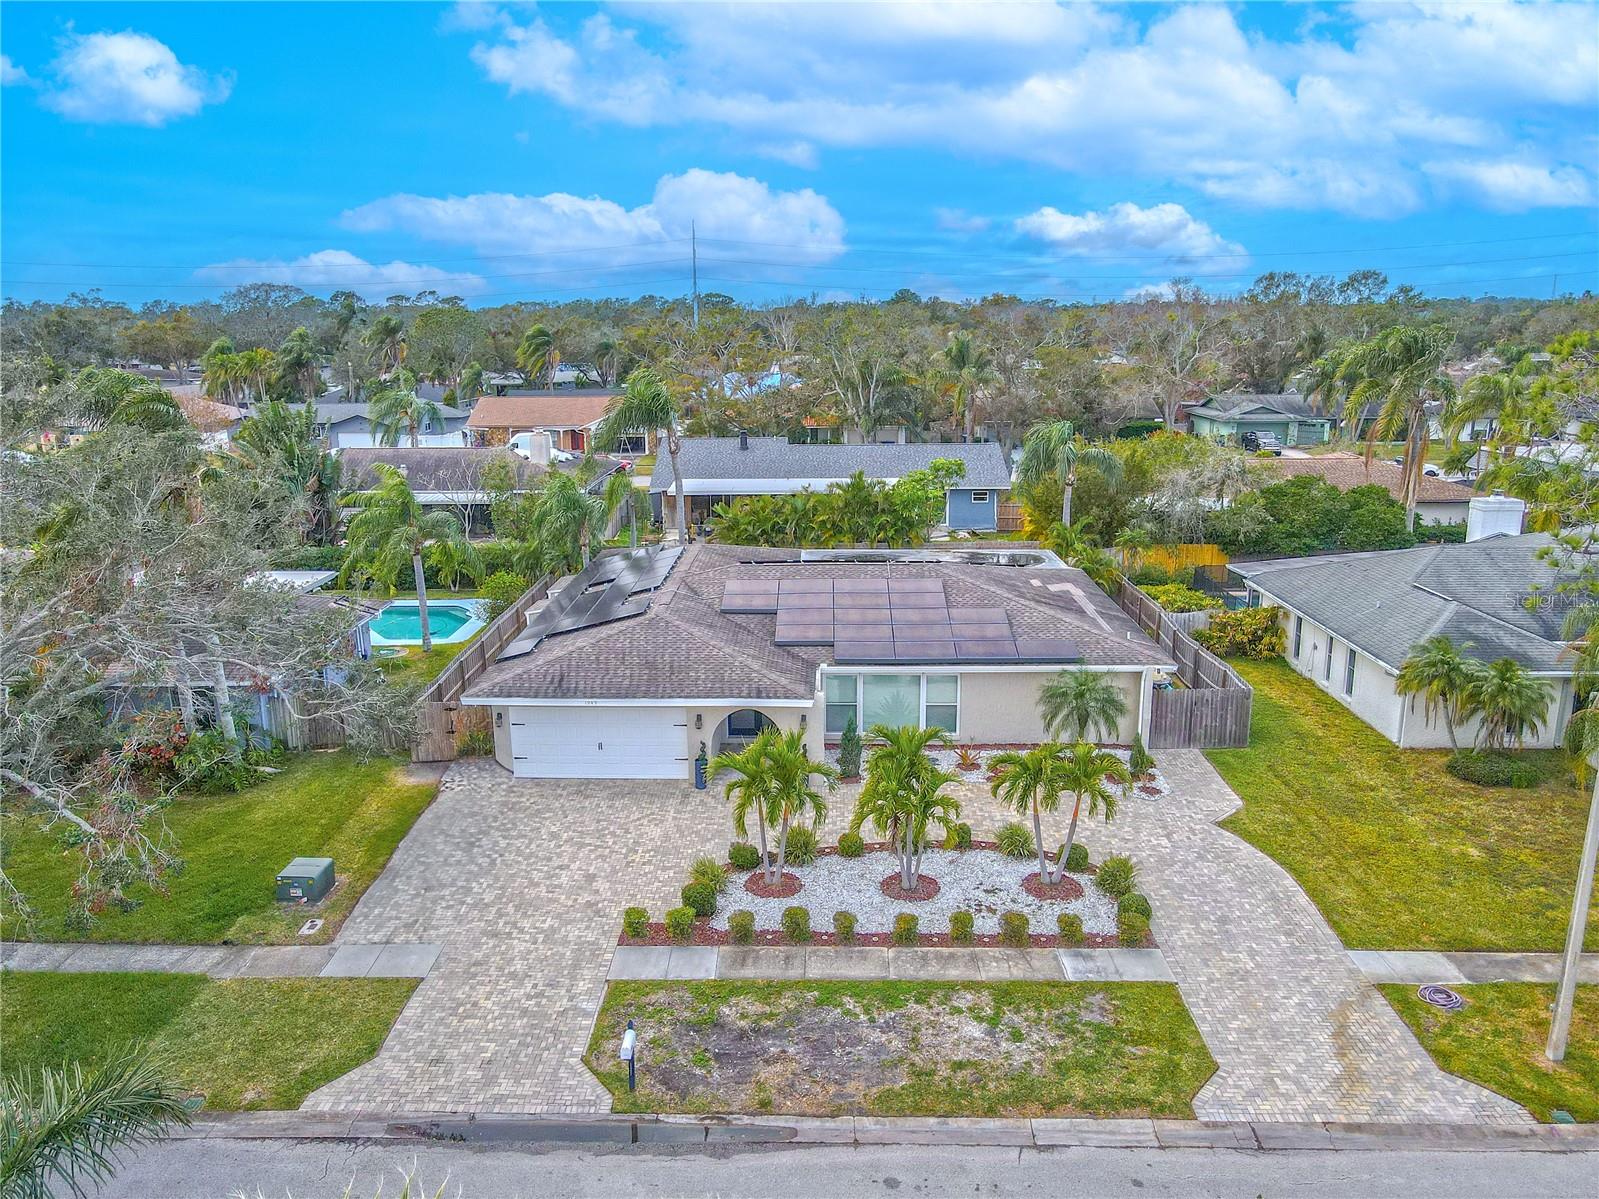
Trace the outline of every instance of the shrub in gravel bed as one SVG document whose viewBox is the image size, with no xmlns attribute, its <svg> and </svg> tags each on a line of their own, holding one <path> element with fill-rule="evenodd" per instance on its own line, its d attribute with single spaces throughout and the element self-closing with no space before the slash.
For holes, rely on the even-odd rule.
<svg viewBox="0 0 1599 1199">
<path fill-rule="evenodd" d="M 798 905 L 785 908 L 781 920 L 782 929 L 790 941 L 796 944 L 808 943 L 812 938 L 809 909 Z"/>
<path fill-rule="evenodd" d="M 1139 914 L 1147 920 L 1152 917 L 1152 910 L 1149 900 L 1142 893 L 1131 892 L 1118 899 L 1118 916 L 1131 912 Z"/>
<path fill-rule="evenodd" d="M 846 911 L 839 911 L 834 913 L 833 922 L 833 928 L 840 944 L 849 944 L 854 942 L 857 923 L 857 918 L 853 913 Z"/>
<path fill-rule="evenodd" d="M 943 843 L 943 848 L 954 850 L 966 850 L 971 848 L 972 840 L 972 830 L 969 823 L 960 822 L 950 826 Z"/>
<path fill-rule="evenodd" d="M 1061 913 L 1057 919 L 1060 940 L 1063 945 L 1070 947 L 1078 947 L 1085 943 L 1085 935 L 1081 917 L 1072 913 Z"/>
<path fill-rule="evenodd" d="M 633 938 L 642 938 L 648 935 L 649 913 L 644 907 L 629 907 L 624 910 L 622 919 L 624 935 Z"/>
<path fill-rule="evenodd" d="M 1024 948 L 1029 945 L 1029 920 L 1024 912 L 1008 911 L 1001 914 L 999 921 L 1000 930 L 999 935 L 1001 943 L 1009 947 Z"/>
<path fill-rule="evenodd" d="M 1150 923 L 1147 917 L 1135 912 L 1125 912 L 1118 916 L 1118 935 L 1121 945 L 1128 947 L 1137 947 L 1143 944 L 1150 931 Z"/>
<path fill-rule="evenodd" d="M 1035 854 L 1035 843 L 1030 829 L 1018 822 L 1007 822 L 999 827 L 996 834 L 996 844 L 1000 853 L 1013 858 L 1028 858 Z"/>
<path fill-rule="evenodd" d="M 755 914 L 747 910 L 739 910 L 730 914 L 728 921 L 728 931 L 730 940 L 735 944 L 748 945 L 753 942 L 755 929 Z"/>
<path fill-rule="evenodd" d="M 789 829 L 785 849 L 785 862 L 797 866 L 808 866 L 815 862 L 817 855 L 817 843 L 814 831 L 807 826 L 796 826 Z"/>
<path fill-rule="evenodd" d="M 739 870 L 752 870 L 760 866 L 760 854 L 756 847 L 746 843 L 736 842 L 730 845 L 728 855 L 729 863 Z"/>
<path fill-rule="evenodd" d="M 860 834 L 853 832 L 846 832 L 838 838 L 837 844 L 839 856 L 848 859 L 860 858 L 864 853 L 864 840 Z"/>
<path fill-rule="evenodd" d="M 664 920 L 667 933 L 674 942 L 686 943 L 691 940 L 693 933 L 695 913 L 692 908 L 685 906 L 667 910 Z"/>
<path fill-rule="evenodd" d="M 972 912 L 962 910 L 951 913 L 949 920 L 949 924 L 951 940 L 957 944 L 971 944 L 973 940 L 973 933 L 974 917 Z"/>
<path fill-rule="evenodd" d="M 1130 858 L 1118 855 L 1105 859 L 1095 876 L 1095 884 L 1105 894 L 1118 899 L 1132 891 L 1136 880 L 1136 867 Z"/>
<path fill-rule="evenodd" d="M 1086 846 L 1080 843 L 1074 843 L 1067 854 L 1066 867 L 1068 871 L 1080 873 L 1086 871 L 1089 865 L 1089 855 Z"/>
<path fill-rule="evenodd" d="M 689 868 L 688 877 L 690 884 L 701 884 L 710 886 L 716 894 L 724 893 L 728 884 L 728 876 L 721 863 L 708 856 L 699 856 L 692 861 Z"/>
<path fill-rule="evenodd" d="M 903 912 L 896 915 L 894 922 L 892 936 L 893 941 L 896 945 L 907 946 L 915 945 L 917 940 L 919 919 L 916 914 Z"/>
<path fill-rule="evenodd" d="M 715 889 L 706 883 L 692 882 L 681 889 L 682 906 L 691 909 L 697 917 L 708 917 L 714 915 L 717 901 Z"/>
</svg>

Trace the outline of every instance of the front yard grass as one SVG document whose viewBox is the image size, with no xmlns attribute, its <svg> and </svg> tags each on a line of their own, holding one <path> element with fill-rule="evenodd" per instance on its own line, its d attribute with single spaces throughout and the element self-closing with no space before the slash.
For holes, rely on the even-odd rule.
<svg viewBox="0 0 1599 1199">
<path fill-rule="evenodd" d="M 1460 1011 L 1448 1012 L 1425 1003 L 1412 986 L 1389 984 L 1379 988 L 1442 1069 L 1495 1091 L 1525 1106 L 1539 1120 L 1549 1122 L 1555 1109 L 1568 1111 L 1578 1123 L 1599 1121 L 1599 985 L 1578 986 L 1566 1058 L 1558 1065 L 1543 1057 L 1556 987 L 1550 984 L 1494 983 L 1451 987 L 1467 1001 Z"/>
<path fill-rule="evenodd" d="M 614 1110 L 634 1112 L 768 1112 L 776 1114 L 914 1116 L 1141 1116 L 1193 1118 L 1191 1099 L 1216 1067 L 1174 985 L 1157 983 L 661 982 L 610 983 L 584 1060 L 613 1097 Z M 630 1095 L 617 1047 L 629 1017 L 638 1028 L 638 1091 Z"/>
<path fill-rule="evenodd" d="M 243 979 L 216 981 L 201 975 L 128 973 L 8 973 L 1 980 L 0 1039 L 5 1045 L 4 1070 L 9 1074 L 75 1060 L 88 1066 L 133 1044 L 147 1045 L 154 1063 L 174 1085 L 203 1098 L 205 1107 L 218 1110 L 293 1109 L 311 1092 L 373 1057 L 417 984 L 411 979 Z"/>
<path fill-rule="evenodd" d="M 7 939 L 193 943 L 315 943 L 328 941 L 435 793 L 436 782 L 410 780 L 402 763 L 386 758 L 363 762 L 343 751 L 305 753 L 290 759 L 280 773 L 237 795 L 180 797 L 164 814 L 185 867 L 169 877 L 168 896 L 141 885 L 131 892 L 140 905 L 129 912 L 106 910 L 85 933 L 67 928 L 70 891 L 81 870 L 79 852 L 64 845 L 57 832 L 42 832 L 31 817 L 10 809 L 0 814 L 0 847 L 7 876 L 27 896 L 37 915 L 31 928 L 11 913 L 0 926 Z M 276 874 L 295 856 L 332 856 L 338 884 L 329 898 L 314 907 L 278 905 L 273 897 Z M 325 919 L 324 927 L 312 937 L 298 938 L 295 931 L 310 915 Z"/>
<path fill-rule="evenodd" d="M 1278 861 L 1311 896 L 1343 941 L 1352 948 L 1511 951 L 1557 951 L 1563 947 L 1588 803 L 1565 771 L 1536 789 L 1482 788 L 1455 778 L 1444 770 L 1447 751 L 1401 750 L 1282 662 L 1234 661 L 1233 665 L 1255 689 L 1249 748 L 1207 751 L 1207 756 L 1245 804 L 1222 824 Z M 1597 895 L 1585 947 L 1599 950 L 1599 899 Z"/>
</svg>

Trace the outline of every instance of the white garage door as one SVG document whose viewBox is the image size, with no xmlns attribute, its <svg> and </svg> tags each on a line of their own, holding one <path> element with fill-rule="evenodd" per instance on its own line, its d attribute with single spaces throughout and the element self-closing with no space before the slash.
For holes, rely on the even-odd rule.
<svg viewBox="0 0 1599 1199">
<path fill-rule="evenodd" d="M 686 778 L 688 774 L 686 715 L 680 708 L 623 707 L 514 707 L 509 712 L 514 775 L 532 778 Z"/>
</svg>

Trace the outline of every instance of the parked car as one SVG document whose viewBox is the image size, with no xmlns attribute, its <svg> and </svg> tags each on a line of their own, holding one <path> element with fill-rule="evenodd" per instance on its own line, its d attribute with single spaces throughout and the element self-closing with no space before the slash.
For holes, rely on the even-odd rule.
<svg viewBox="0 0 1599 1199">
<path fill-rule="evenodd" d="M 1281 441 L 1274 433 L 1249 431 L 1244 433 L 1241 439 L 1243 447 L 1247 450 L 1254 452 L 1267 452 L 1275 456 L 1282 456 L 1283 446 Z"/>
</svg>

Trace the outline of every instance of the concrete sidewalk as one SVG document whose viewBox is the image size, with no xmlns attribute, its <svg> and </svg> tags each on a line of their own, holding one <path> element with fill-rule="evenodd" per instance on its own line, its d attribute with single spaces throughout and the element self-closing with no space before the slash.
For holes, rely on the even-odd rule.
<svg viewBox="0 0 1599 1199">
<path fill-rule="evenodd" d="M 1555 983 L 1559 978 L 1561 955 L 1550 953 L 1501 953 L 1349 950 L 1349 957 L 1371 983 L 1400 983 L 1456 985 L 1496 982 L 1528 982 Z M 1579 965 L 1578 977 L 1580 983 L 1599 984 L 1599 953 L 1582 955 Z"/>
<path fill-rule="evenodd" d="M 440 945 L 395 943 L 304 946 L 206 946 L 7 942 L 0 945 L 0 967 L 20 971 L 199 973 L 217 979 L 287 977 L 318 977 L 425 978 L 440 955 Z"/>
<path fill-rule="evenodd" d="M 1159 949 L 1073 949 L 935 948 L 856 946 L 618 946 L 614 952 L 609 979 L 893 980 L 920 981 L 1174 981 Z"/>
</svg>

